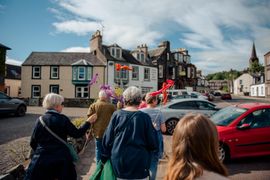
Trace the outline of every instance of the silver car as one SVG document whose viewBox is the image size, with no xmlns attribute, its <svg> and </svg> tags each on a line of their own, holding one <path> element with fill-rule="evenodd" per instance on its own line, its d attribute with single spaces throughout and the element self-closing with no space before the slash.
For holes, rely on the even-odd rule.
<svg viewBox="0 0 270 180">
<path fill-rule="evenodd" d="M 13 113 L 17 116 L 24 116 L 26 112 L 26 103 L 24 101 L 14 98 L 12 98 L 8 96 L 2 92 L 0 92 L 0 114 L 8 114 Z"/>
<path fill-rule="evenodd" d="M 200 113 L 205 115 L 209 117 L 214 113 L 219 110 L 216 106 L 216 105 L 206 100 L 204 100 L 196 98 L 188 98 L 184 99 L 176 99 L 169 102 L 165 105 L 160 106 L 156 108 L 159 108 L 163 114 L 165 118 L 167 131 L 168 134 L 173 134 L 174 129 L 180 118 L 182 118 L 185 114 L 190 113 Z"/>
</svg>

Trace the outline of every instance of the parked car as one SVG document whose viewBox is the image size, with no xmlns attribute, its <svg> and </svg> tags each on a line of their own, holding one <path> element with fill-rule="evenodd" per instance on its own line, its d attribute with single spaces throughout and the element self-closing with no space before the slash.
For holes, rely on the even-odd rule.
<svg viewBox="0 0 270 180">
<path fill-rule="evenodd" d="M 24 101 L 14 98 L 12 98 L 6 95 L 5 93 L 1 92 L 0 93 L 0 113 L 3 114 L 10 114 L 12 113 L 16 115 L 17 116 L 24 116 L 26 112 L 27 108 L 26 103 Z"/>
<path fill-rule="evenodd" d="M 219 135 L 220 149 L 220 160 L 224 161 L 232 158 L 249 157 L 253 156 L 270 155 L 270 104 L 258 103 L 248 103 L 234 106 L 230 106 L 222 109 L 211 116 L 211 120 L 216 124 Z"/>
<path fill-rule="evenodd" d="M 208 100 L 208 97 L 201 94 L 201 93 L 193 91 L 194 92 L 189 92 L 189 95 L 193 98 L 200 98 L 198 99 Z"/>
<path fill-rule="evenodd" d="M 201 113 L 209 117 L 219 109 L 215 107 L 217 106 L 216 105 L 208 101 L 196 98 L 185 98 L 181 99 L 175 99 L 169 102 L 165 105 L 162 105 L 156 108 L 160 108 L 160 109 L 164 116 L 167 130 L 167 134 L 173 134 L 174 129 L 180 118 L 182 118 L 185 114 L 190 113 Z"/>
<path fill-rule="evenodd" d="M 213 101 L 214 99 L 214 95 L 210 93 L 206 92 L 207 93 L 202 94 L 208 98 L 207 100 L 209 101 Z"/>
<path fill-rule="evenodd" d="M 231 100 L 232 98 L 231 94 L 229 93 L 222 93 L 221 95 L 221 99 L 224 100 Z"/>
</svg>

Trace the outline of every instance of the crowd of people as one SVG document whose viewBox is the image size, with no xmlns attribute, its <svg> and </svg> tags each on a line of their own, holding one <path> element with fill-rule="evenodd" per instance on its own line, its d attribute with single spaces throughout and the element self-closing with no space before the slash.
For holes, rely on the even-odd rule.
<svg viewBox="0 0 270 180">
<path fill-rule="evenodd" d="M 103 164 L 108 160 L 110 160 L 116 179 L 121 180 L 135 179 L 138 180 L 156 179 L 157 169 L 159 161 L 164 155 L 164 149 L 162 133 L 166 132 L 165 120 L 159 108 L 156 108 L 159 101 L 158 97 L 154 96 L 149 93 L 143 96 L 139 88 L 132 86 L 126 89 L 123 93 L 124 104 L 119 102 L 116 106 L 112 104 L 109 97 L 104 90 L 100 90 L 99 95 L 99 99 L 94 103 L 90 105 L 87 115 L 87 120 L 80 128 L 76 128 L 71 122 L 69 118 L 61 114 L 63 106 L 64 98 L 60 95 L 52 93 L 46 95 L 43 102 L 43 106 L 46 110 L 45 114 L 38 119 L 31 137 L 30 145 L 35 152 L 28 167 L 25 180 L 35 179 L 42 180 L 77 180 L 75 166 L 68 148 L 57 138 L 49 132 L 50 130 L 67 143 L 67 136 L 78 138 L 82 136 L 90 129 L 90 134 L 94 136 L 95 144 L 95 153 L 96 163 L 102 162 Z M 223 164 L 219 161 L 218 154 L 218 135 L 215 126 L 209 119 L 202 115 L 194 114 L 190 114 L 183 117 L 176 126 L 172 139 L 172 154 L 169 159 L 165 180 L 173 180 L 212 179 L 227 179 L 227 171 Z M 40 118 L 43 120 L 47 127 L 41 123 Z"/>
</svg>

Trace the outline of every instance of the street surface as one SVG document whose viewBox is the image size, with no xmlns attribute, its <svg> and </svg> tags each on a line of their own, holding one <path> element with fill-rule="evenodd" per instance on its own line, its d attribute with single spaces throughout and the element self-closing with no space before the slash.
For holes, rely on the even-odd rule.
<svg viewBox="0 0 270 180">
<path fill-rule="evenodd" d="M 22 117 L 16 117 L 2 116 L 1 114 L 0 121 L 0 146 L 5 146 L 8 142 L 24 137 L 29 137 L 31 134 L 37 117 L 44 113 L 44 109 L 41 107 L 29 107 L 26 116 Z M 250 158 L 241 159 L 233 160 L 225 165 L 229 169 L 230 179 L 243 179 L 247 180 L 251 179 L 270 180 L 270 156 L 266 156 L 268 157 Z M 270 100 L 260 99 L 256 98 L 238 97 L 233 97 L 233 100 L 224 101 L 220 100 L 213 102 L 219 107 L 225 107 L 232 104 L 236 104 L 246 102 L 270 102 Z M 89 160 L 83 157 L 80 164 L 78 164 L 78 175 L 80 179 L 84 176 L 83 180 L 84 179 L 89 179 L 85 175 L 90 173 L 89 166 L 93 171 L 93 167 L 94 162 L 89 162 Z M 85 117 L 86 119 L 87 108 L 71 108 L 65 107 L 63 113 L 69 117 Z M 158 172 L 157 179 L 162 179 L 166 170 L 167 159 L 160 162 Z M 165 145 L 166 153 L 170 153 L 171 136 L 164 135 L 164 141 Z M 91 154 L 94 155 L 94 143 L 90 143 L 89 145 L 91 149 Z M 86 154 L 84 156 L 91 156 Z"/>
</svg>

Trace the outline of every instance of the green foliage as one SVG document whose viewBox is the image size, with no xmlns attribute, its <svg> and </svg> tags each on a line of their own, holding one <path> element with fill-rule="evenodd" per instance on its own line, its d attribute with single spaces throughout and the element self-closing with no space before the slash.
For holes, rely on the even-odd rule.
<svg viewBox="0 0 270 180">
<path fill-rule="evenodd" d="M 206 80 L 231 80 L 235 79 L 241 75 L 242 73 L 243 72 L 239 71 L 231 69 L 230 71 L 226 71 L 218 72 L 212 74 L 208 74 L 206 78 L 208 79 Z"/>
<path fill-rule="evenodd" d="M 225 84 L 222 88 L 222 91 L 227 92 L 229 92 L 229 87 L 226 85 Z"/>
<path fill-rule="evenodd" d="M 259 73 L 264 71 L 264 66 L 259 63 L 260 62 L 254 61 L 256 62 L 251 63 L 249 69 L 249 73 L 254 74 Z"/>
</svg>

